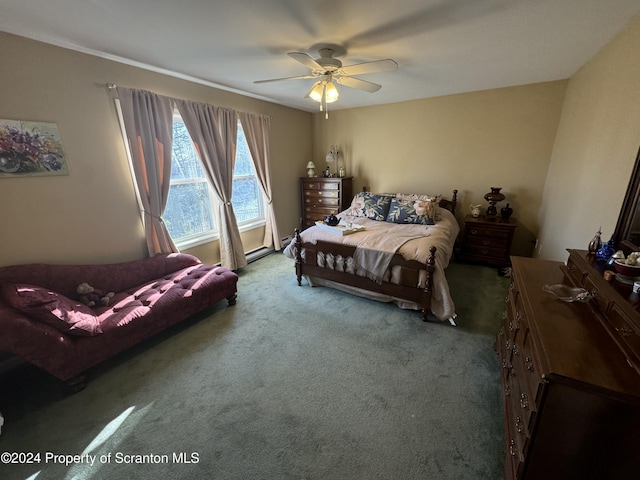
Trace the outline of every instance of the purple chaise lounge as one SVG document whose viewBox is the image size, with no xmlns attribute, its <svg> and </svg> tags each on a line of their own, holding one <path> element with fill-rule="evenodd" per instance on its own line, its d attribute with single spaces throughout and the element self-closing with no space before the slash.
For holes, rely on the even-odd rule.
<svg viewBox="0 0 640 480">
<path fill-rule="evenodd" d="M 53 375 L 76 390 L 83 388 L 87 369 L 224 299 L 231 305 L 235 304 L 238 276 L 228 269 L 201 263 L 198 258 L 187 254 L 169 254 L 121 263 L 90 265 L 66 265 L 34 264 L 0 267 L 0 351 L 13 354 Z M 108 306 L 90 308 L 77 301 L 76 288 L 82 281 L 102 290 L 116 292 Z"/>
</svg>

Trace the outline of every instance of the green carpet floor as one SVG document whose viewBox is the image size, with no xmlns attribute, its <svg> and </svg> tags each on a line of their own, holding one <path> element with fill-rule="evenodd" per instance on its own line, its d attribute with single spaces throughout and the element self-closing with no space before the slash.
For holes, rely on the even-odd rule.
<svg viewBox="0 0 640 480">
<path fill-rule="evenodd" d="M 419 479 L 494 480 L 503 479 L 503 425 L 498 363 L 493 344 L 503 310 L 508 281 L 491 268 L 453 263 L 447 273 L 458 315 L 456 328 L 445 322 L 422 322 L 420 314 L 324 288 L 297 287 L 292 261 L 280 254 L 271 254 L 240 271 L 238 304 L 230 308 L 224 303 L 91 370 L 86 390 L 66 396 L 53 378 L 28 365 L 0 378 L 0 410 L 7 420 L 0 436 L 0 452 L 21 452 L 28 455 L 13 458 L 23 463 L 0 463 L 0 479 L 309 479 L 328 480 Z"/>
</svg>

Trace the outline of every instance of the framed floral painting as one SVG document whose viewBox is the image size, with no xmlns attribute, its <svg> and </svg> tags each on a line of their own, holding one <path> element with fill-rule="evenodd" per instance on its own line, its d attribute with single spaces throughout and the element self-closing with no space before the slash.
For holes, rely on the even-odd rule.
<svg viewBox="0 0 640 480">
<path fill-rule="evenodd" d="M 0 119 L 0 178 L 34 176 L 69 175 L 67 160 L 61 142 L 57 126 L 53 123 L 8 120 Z"/>
</svg>

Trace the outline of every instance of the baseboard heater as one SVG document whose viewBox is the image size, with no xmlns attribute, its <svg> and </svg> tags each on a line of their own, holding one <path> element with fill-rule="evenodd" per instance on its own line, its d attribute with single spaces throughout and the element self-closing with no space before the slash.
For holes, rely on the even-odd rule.
<svg viewBox="0 0 640 480">
<path fill-rule="evenodd" d="M 252 250 L 246 253 L 246 258 L 248 263 L 250 263 L 266 256 L 276 251 L 272 248 L 263 246 Z"/>
</svg>

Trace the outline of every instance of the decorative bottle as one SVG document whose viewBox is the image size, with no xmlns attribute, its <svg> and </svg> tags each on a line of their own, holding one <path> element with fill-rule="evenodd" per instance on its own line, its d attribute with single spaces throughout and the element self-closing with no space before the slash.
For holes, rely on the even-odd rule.
<svg viewBox="0 0 640 480">
<path fill-rule="evenodd" d="M 588 254 L 596 254 L 600 248 L 602 244 L 601 239 L 601 226 L 590 242 L 588 246 Z"/>
<path fill-rule="evenodd" d="M 615 252 L 614 243 L 614 239 L 613 237 L 606 243 L 602 244 L 600 248 L 596 251 L 596 259 L 603 261 L 607 261 L 612 257 Z"/>
</svg>

